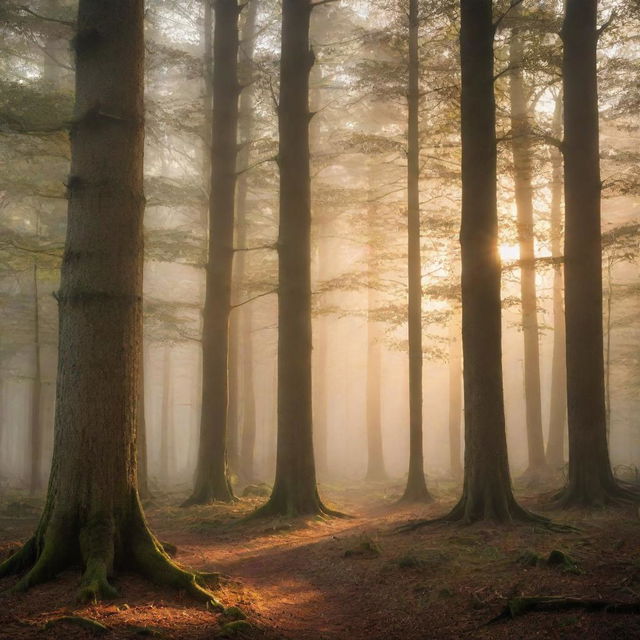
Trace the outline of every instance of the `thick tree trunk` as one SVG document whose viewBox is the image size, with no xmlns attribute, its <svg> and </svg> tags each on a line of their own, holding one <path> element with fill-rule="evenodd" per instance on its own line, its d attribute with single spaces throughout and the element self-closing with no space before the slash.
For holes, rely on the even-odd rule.
<svg viewBox="0 0 640 640">
<path fill-rule="evenodd" d="M 368 236 L 369 242 L 367 252 L 368 262 L 367 266 L 368 286 L 367 350 L 366 405 L 367 447 L 367 469 L 365 479 L 371 481 L 386 481 L 388 477 L 385 469 L 382 436 L 381 394 L 382 390 L 381 380 L 382 370 L 382 347 L 381 343 L 382 333 L 374 315 L 379 302 L 376 287 L 376 242 L 378 241 L 376 223 L 376 209 L 370 202 L 367 213 Z"/>
<path fill-rule="evenodd" d="M 71 167 L 67 234 L 58 299 L 60 312 L 59 355 L 54 453 L 47 500 L 37 530 L 21 550 L 0 565 L 0 576 L 26 572 L 14 588 L 21 590 L 48 579 L 79 560 L 84 568 L 80 594 L 83 600 L 116 594 L 107 579 L 115 567 L 134 569 L 153 579 L 210 600 L 213 596 L 196 585 L 195 576 L 177 568 L 148 529 L 138 500 L 136 470 L 136 432 L 142 326 L 143 198 L 143 13 L 143 0 L 79 0 L 76 38 L 76 102 L 71 144 Z"/>
<path fill-rule="evenodd" d="M 554 265 L 553 290 L 553 310 L 554 324 L 550 403 L 549 431 L 546 452 L 547 464 L 554 469 L 558 469 L 564 465 L 565 459 L 564 447 L 567 411 L 566 390 L 566 353 L 563 290 L 562 251 L 563 222 L 562 215 L 562 195 L 563 181 L 561 152 L 554 147 L 551 152 L 552 173 L 551 192 L 551 255 L 558 260 Z M 556 100 L 553 123 L 553 136 L 560 140 L 562 134 L 562 93 Z"/>
<path fill-rule="evenodd" d="M 328 365 L 330 320 L 327 314 L 319 313 L 312 321 L 313 349 L 312 357 L 313 397 L 313 414 L 314 448 L 317 474 L 320 479 L 326 479 L 329 474 L 329 399 L 328 395 L 329 379 Z M 314 207 L 313 197 L 311 202 L 313 223 L 312 232 L 312 243 L 315 238 L 317 271 L 316 283 L 321 284 L 329 279 L 332 258 L 330 233 L 331 219 L 321 207 Z M 318 65 L 314 65 L 310 72 L 310 108 L 313 115 L 321 110 L 322 71 Z M 322 135 L 319 118 L 311 117 L 309 130 L 311 163 L 316 152 L 323 152 L 318 148 Z M 314 36 L 321 39 L 327 32 L 327 20 L 316 20 L 314 26 Z"/>
<path fill-rule="evenodd" d="M 427 489 L 424 472 L 423 439 L 423 421 L 422 374 L 423 364 L 422 341 L 422 284 L 419 187 L 419 66 L 418 33 L 419 27 L 418 0 L 409 0 L 409 68 L 408 107 L 408 175 L 408 315 L 410 432 L 409 465 L 407 484 L 401 502 L 430 502 L 432 499 Z"/>
<path fill-rule="evenodd" d="M 460 479 L 463 473 L 461 451 L 462 394 L 462 355 L 461 332 L 461 319 L 460 308 L 456 304 L 449 326 L 449 437 L 450 471 L 453 478 Z"/>
<path fill-rule="evenodd" d="M 34 373 L 31 403 L 31 414 L 30 418 L 31 426 L 30 455 L 30 481 L 29 485 L 30 493 L 35 494 L 43 488 L 42 475 L 43 441 L 44 437 L 43 430 L 43 423 L 41 414 L 43 390 L 42 369 L 42 358 L 40 336 L 39 282 L 37 258 L 33 266 L 34 318 Z"/>
<path fill-rule="evenodd" d="M 244 482 L 253 483 L 255 474 L 254 466 L 256 431 L 255 398 L 255 383 L 253 377 L 253 312 L 251 303 L 236 310 L 237 332 L 236 346 L 241 347 L 237 356 L 238 374 L 235 383 L 241 383 L 242 395 L 242 410 L 237 417 L 238 421 L 237 427 L 240 432 L 240 457 L 237 468 Z M 240 131 L 242 146 L 239 156 L 239 169 L 241 173 L 238 181 L 237 192 L 237 243 L 240 248 L 247 246 L 247 216 L 248 182 L 246 170 L 250 161 L 250 144 L 253 132 L 253 86 L 250 85 L 244 89 L 240 99 Z M 242 32 L 241 61 L 248 69 L 247 78 L 252 69 L 255 46 L 258 0 L 252 0 L 248 5 Z M 241 251 L 236 254 L 235 265 L 238 290 L 243 290 L 246 278 L 246 253 Z"/>
<path fill-rule="evenodd" d="M 524 46 L 521 27 L 516 20 L 521 17 L 520 6 L 513 8 L 515 22 L 512 28 L 510 43 L 510 64 L 512 68 L 509 76 L 513 165 L 518 237 L 520 253 L 520 278 L 522 322 L 524 345 L 524 381 L 528 454 L 528 468 L 525 474 L 532 481 L 538 480 L 546 469 L 542 423 L 540 376 L 539 332 L 538 328 L 534 234 L 534 218 L 532 172 L 532 155 L 528 106 L 522 66 L 524 57 Z"/>
<path fill-rule="evenodd" d="M 501 351 L 501 270 L 497 244 L 496 160 L 493 30 L 491 0 L 461 0 L 461 55 L 462 77 L 461 112 L 462 136 L 462 222 L 460 235 L 462 264 L 462 324 L 464 371 L 465 439 L 465 462 L 463 496 L 446 519 L 470 522 L 486 519 L 502 522 L 529 516 L 516 502 L 512 493 L 509 471 L 505 430 Z"/>
<path fill-rule="evenodd" d="M 279 120 L 280 214 L 278 247 L 279 251 L 278 368 L 278 422 L 276 476 L 272 494 L 268 502 L 257 514 L 293 516 L 331 513 L 321 502 L 317 490 L 313 443 L 311 363 L 312 338 L 311 315 L 310 233 L 311 229 L 309 137 L 309 74 L 314 62 L 314 55 L 309 44 L 309 30 L 312 0 L 282 0 L 282 34 L 280 80 Z"/>
<path fill-rule="evenodd" d="M 603 342 L 603 303 L 601 234 L 598 95 L 597 86 L 597 0 L 567 0 L 562 36 L 564 45 L 563 67 L 564 118 L 565 218 L 565 296 L 569 466 L 568 484 L 558 497 L 563 506 L 594 506 L 604 504 L 622 493 L 615 481 L 611 470 L 606 432 Z"/>
<path fill-rule="evenodd" d="M 234 499 L 228 474 L 227 453 L 228 379 L 229 319 L 231 305 L 234 217 L 236 174 L 239 84 L 238 79 L 238 19 L 240 8 L 236 0 L 214 0 L 215 25 L 214 30 L 212 145 L 209 225 L 209 258 L 206 273 L 206 292 L 203 319 L 203 388 L 199 451 L 194 491 L 184 506 L 222 501 L 228 502 Z"/>
</svg>

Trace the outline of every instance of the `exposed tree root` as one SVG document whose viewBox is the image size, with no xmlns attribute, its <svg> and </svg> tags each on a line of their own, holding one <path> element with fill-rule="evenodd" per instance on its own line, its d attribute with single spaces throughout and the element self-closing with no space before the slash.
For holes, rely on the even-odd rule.
<svg viewBox="0 0 640 640">
<path fill-rule="evenodd" d="M 305 502 L 285 499 L 282 495 L 279 495 L 274 491 L 268 501 L 263 505 L 247 516 L 243 521 L 250 521 L 255 519 L 281 517 L 289 519 L 294 519 L 300 517 L 311 517 L 316 516 L 330 518 L 349 518 L 350 516 L 341 512 L 326 507 L 316 492 L 314 499 Z"/>
<path fill-rule="evenodd" d="M 593 508 L 598 509 L 610 506 L 629 504 L 640 501 L 640 490 L 630 484 L 620 482 L 612 479 L 604 483 L 599 483 L 598 488 L 591 487 L 587 489 L 573 485 L 570 483 L 552 496 L 550 506 L 559 509 L 582 508 Z"/>
<path fill-rule="evenodd" d="M 43 630 L 47 630 L 60 623 L 71 623 L 89 631 L 94 634 L 99 635 L 109 632 L 109 627 L 93 619 L 80 616 L 63 616 L 61 617 L 50 620 L 44 625 Z"/>
<path fill-rule="evenodd" d="M 184 508 L 197 505 L 208 505 L 220 502 L 229 504 L 238 501 L 238 498 L 234 495 L 228 480 L 223 487 L 216 487 L 209 483 L 196 488 L 190 497 L 185 500 L 180 506 Z"/>
<path fill-rule="evenodd" d="M 396 528 L 396 532 L 403 533 L 411 532 L 423 527 L 438 524 L 452 524 L 456 523 L 467 525 L 482 521 L 488 521 L 500 524 L 536 524 L 552 531 L 567 533 L 577 530 L 572 526 L 555 523 L 549 519 L 530 512 L 522 507 L 512 498 L 503 502 L 501 500 L 497 505 L 490 501 L 485 501 L 484 508 L 472 507 L 464 496 L 447 515 L 437 518 L 414 521 Z"/>
<path fill-rule="evenodd" d="M 135 496 L 131 514 L 117 528 L 113 517 L 101 515 L 90 520 L 80 527 L 60 518 L 56 520 L 48 518 L 46 512 L 34 536 L 18 551 L 0 565 L 0 577 L 24 574 L 11 590 L 17 593 L 55 577 L 60 571 L 81 561 L 83 570 L 78 597 L 83 602 L 112 598 L 118 593 L 109 580 L 115 566 L 132 568 L 156 584 L 168 586 L 187 593 L 191 597 L 217 609 L 222 608 L 204 582 L 194 573 L 181 569 L 172 561 L 164 547 L 149 530 Z"/>
<path fill-rule="evenodd" d="M 402 505 L 411 504 L 430 504 L 434 502 L 434 498 L 429 492 L 426 486 L 420 486 L 414 487 L 407 486 L 403 494 L 397 503 Z"/>
<path fill-rule="evenodd" d="M 490 624 L 511 619 L 534 611 L 549 612 L 557 612 L 575 609 L 582 609 L 588 612 L 599 612 L 625 614 L 640 614 L 640 602 L 619 602 L 596 599 L 555 596 L 522 596 L 510 600 L 504 610 L 497 616 L 488 622 Z"/>
</svg>

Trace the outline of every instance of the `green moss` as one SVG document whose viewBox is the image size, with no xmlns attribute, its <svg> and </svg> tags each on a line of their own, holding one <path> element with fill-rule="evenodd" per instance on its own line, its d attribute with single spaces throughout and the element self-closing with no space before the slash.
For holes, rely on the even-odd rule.
<svg viewBox="0 0 640 640">
<path fill-rule="evenodd" d="M 70 623 L 89 631 L 95 635 L 100 635 L 108 632 L 110 628 L 96 620 L 80 616 L 63 616 L 49 621 L 44 625 L 44 630 L 47 630 L 60 623 Z"/>
<path fill-rule="evenodd" d="M 223 625 L 219 634 L 217 636 L 223 638 L 236 637 L 241 637 L 252 630 L 252 625 L 245 620 L 236 620 Z"/>
<path fill-rule="evenodd" d="M 518 557 L 517 562 L 522 565 L 526 566 L 533 567 L 537 566 L 543 563 L 543 559 L 540 555 L 535 552 L 530 550 L 526 550 Z"/>
<path fill-rule="evenodd" d="M 246 616 L 240 608 L 236 606 L 232 606 L 224 609 L 223 613 L 224 617 L 225 617 L 233 621 L 241 620 L 245 620 Z"/>
<path fill-rule="evenodd" d="M 450 558 L 446 553 L 436 549 L 425 549 L 417 551 L 410 551 L 397 559 L 397 565 L 402 569 L 411 569 L 418 570 L 435 569 L 449 562 Z"/>
<path fill-rule="evenodd" d="M 382 549 L 377 541 L 365 535 L 352 547 L 346 550 L 343 555 L 345 558 L 352 557 L 374 558 L 380 556 L 382 552 Z"/>
<path fill-rule="evenodd" d="M 559 550 L 552 550 L 547 559 L 548 566 L 557 567 L 566 573 L 571 573 L 577 575 L 581 574 L 582 572 L 575 561 L 567 554 Z"/>
<path fill-rule="evenodd" d="M 247 485 L 244 489 L 242 495 L 244 497 L 269 497 L 271 493 L 271 487 L 263 483 L 259 484 L 255 484 Z"/>
</svg>

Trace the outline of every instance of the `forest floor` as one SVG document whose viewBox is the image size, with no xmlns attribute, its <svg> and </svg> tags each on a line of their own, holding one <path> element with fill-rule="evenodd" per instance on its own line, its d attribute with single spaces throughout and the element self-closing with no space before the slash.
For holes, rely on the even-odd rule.
<svg viewBox="0 0 640 640">
<path fill-rule="evenodd" d="M 429 506 L 399 507 L 392 502 L 400 488 L 365 485 L 340 488 L 326 486 L 321 489 L 329 504 L 353 516 L 348 519 L 314 520 L 301 522 L 241 520 L 265 499 L 247 497 L 235 504 L 179 509 L 179 494 L 159 496 L 147 508 L 148 519 L 159 538 L 178 545 L 177 561 L 197 570 L 224 574 L 217 596 L 225 606 L 238 606 L 250 622 L 243 629 L 223 628 L 228 619 L 170 590 L 152 586 L 136 575 L 118 575 L 114 582 L 122 596 L 103 604 L 77 605 L 73 598 L 79 582 L 79 572 L 70 570 L 24 594 L 0 598 L 0 640 L 65 638 L 81 640 L 101 632 L 105 640 L 150 637 L 180 640 L 199 640 L 228 637 L 274 640 L 393 640 L 475 638 L 483 639 L 584 638 L 613 639 L 640 638 L 640 615 L 574 609 L 555 612 L 528 612 L 493 622 L 517 596 L 558 596 L 640 603 L 640 520 L 636 506 L 593 512 L 546 512 L 554 521 L 572 525 L 576 530 L 562 533 L 536 525 L 495 526 L 488 524 L 468 526 L 437 524 L 400 534 L 395 529 L 413 519 L 443 515 L 454 502 L 455 488 L 441 484 L 436 490 L 439 500 Z M 31 533 L 38 516 L 25 497 L 0 496 L 0 559 L 4 557 Z M 107 629 L 87 629 L 64 616 L 77 616 L 101 622 Z M 542 512 L 537 498 L 520 494 L 520 500 L 531 509 Z M 565 554 L 555 566 L 546 561 L 553 550 Z M 0 590 L 11 586 L 13 579 L 0 580 Z"/>
</svg>

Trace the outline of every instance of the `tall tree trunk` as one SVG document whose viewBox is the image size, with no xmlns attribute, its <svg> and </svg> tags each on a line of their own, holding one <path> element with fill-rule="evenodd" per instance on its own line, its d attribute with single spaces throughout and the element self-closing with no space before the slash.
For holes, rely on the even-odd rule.
<svg viewBox="0 0 640 640">
<path fill-rule="evenodd" d="M 144 373 L 145 369 L 144 348 L 144 340 L 140 350 L 140 371 L 139 376 L 137 408 L 138 413 L 137 420 L 137 469 L 138 491 L 140 497 L 143 501 L 151 498 L 151 492 L 149 487 L 148 474 L 148 459 L 146 429 L 145 400 L 145 392 Z"/>
<path fill-rule="evenodd" d="M 546 468 L 542 422 L 540 374 L 539 332 L 538 328 L 534 231 L 534 218 L 532 172 L 532 156 L 529 115 L 523 71 L 524 47 L 522 32 L 520 5 L 513 8 L 514 25 L 511 32 L 510 47 L 510 64 L 512 68 L 509 76 L 513 164 L 518 236 L 520 255 L 520 280 L 522 321 L 524 345 L 524 382 L 526 413 L 526 427 L 528 451 L 528 468 L 525 475 L 532 481 L 538 480 Z"/>
<path fill-rule="evenodd" d="M 171 348 L 168 344 L 164 346 L 163 363 L 163 374 L 162 395 L 160 425 L 160 435 L 159 474 L 161 483 L 165 486 L 169 486 L 172 474 L 171 463 L 172 446 L 171 439 L 173 427 L 173 398 L 171 360 Z"/>
<path fill-rule="evenodd" d="M 278 328 L 278 422 L 276 474 L 274 487 L 270 499 L 258 514 L 291 516 L 331 513 L 321 502 L 317 490 L 313 443 L 311 363 L 312 341 L 311 312 L 310 234 L 311 228 L 309 131 L 309 74 L 315 60 L 309 42 L 309 31 L 312 0 L 283 0 L 279 107 L 279 152 L 280 182 Z"/>
<path fill-rule="evenodd" d="M 82 562 L 81 599 L 92 599 L 116 594 L 107 579 L 115 567 L 134 569 L 160 583 L 171 585 L 210 601 L 213 596 L 196 585 L 195 576 L 176 567 L 146 525 L 137 494 L 136 461 L 137 406 L 142 328 L 143 218 L 143 174 L 144 113 L 143 100 L 143 0 L 80 0 L 74 44 L 76 51 L 76 97 L 71 144 L 71 164 L 67 234 L 58 299 L 60 314 L 59 355 L 54 453 L 47 500 L 35 533 L 17 553 L 0 565 L 0 576 L 25 573 L 14 588 L 20 591 L 51 578 L 69 566 Z"/>
<path fill-rule="evenodd" d="M 565 216 L 565 295 L 567 388 L 569 444 L 569 475 L 567 485 L 558 497 L 562 506 L 591 506 L 604 504 L 623 493 L 616 483 L 611 469 L 606 432 L 603 342 L 603 304 L 601 232 L 598 92 L 597 87 L 597 0 L 567 0 L 562 36 L 564 46 L 563 65 L 564 120 Z"/>
<path fill-rule="evenodd" d="M 250 303 L 236 310 L 237 331 L 236 348 L 242 345 L 240 352 L 235 355 L 239 376 L 236 376 L 236 384 L 241 381 L 242 397 L 242 420 L 237 422 L 237 429 L 241 429 L 241 438 L 239 444 L 240 459 L 237 467 L 244 482 L 251 483 L 255 476 L 254 466 L 256 431 L 255 400 L 255 384 L 253 376 L 253 309 Z M 247 211 L 248 189 L 247 167 L 250 161 L 250 145 L 253 132 L 253 112 L 254 108 L 253 85 L 251 84 L 243 90 L 240 100 L 240 133 L 242 144 L 238 162 L 240 173 L 237 189 L 237 241 L 240 248 L 247 246 Z M 242 31 L 241 61 L 247 68 L 247 77 L 251 76 L 255 47 L 257 13 L 259 4 L 258 0 L 253 0 L 249 3 Z M 236 279 L 239 291 L 246 290 L 246 253 L 240 250 L 235 258 Z"/>
<path fill-rule="evenodd" d="M 236 0 L 214 0 L 215 25 L 214 29 L 213 100 L 210 207 L 209 216 L 209 255 L 206 273 L 206 292 L 203 319 L 203 388 L 199 451 L 194 491 L 184 505 L 205 504 L 215 501 L 231 502 L 234 498 L 228 474 L 227 453 L 228 379 L 229 319 L 231 303 L 235 190 L 236 176 L 239 82 L 238 84 L 238 19 L 240 8 Z"/>
<path fill-rule="evenodd" d="M 41 414 L 43 390 L 42 369 L 42 352 L 40 338 L 39 280 L 37 257 L 33 263 L 34 320 L 34 373 L 31 403 L 31 414 L 30 418 L 31 426 L 30 453 L 30 479 L 29 488 L 32 495 L 36 493 L 42 489 L 43 430 L 43 423 Z"/>
<path fill-rule="evenodd" d="M 371 481 L 387 481 L 384 459 L 382 435 L 381 395 L 382 351 L 380 326 L 374 315 L 379 301 L 376 289 L 376 243 L 379 239 L 376 232 L 376 208 L 369 202 L 367 216 L 368 235 L 367 266 L 368 289 L 367 348 L 366 398 L 367 448 L 367 469 L 365 479 Z M 370 180 L 370 187 L 374 186 Z"/>
<path fill-rule="evenodd" d="M 550 407 L 549 430 L 546 452 L 547 463 L 554 469 L 561 468 L 565 461 L 564 447 L 567 409 L 566 390 L 566 359 L 565 326 L 563 291 L 563 268 L 561 263 L 563 226 L 562 213 L 562 190 L 563 186 L 562 157 L 560 149 L 552 148 L 551 155 L 552 171 L 551 194 L 551 252 L 556 261 L 554 265 L 553 290 L 553 309 L 554 325 Z M 560 140 L 562 134 L 562 93 L 556 99 L 553 121 L 553 136 Z"/>
<path fill-rule="evenodd" d="M 422 340 L 422 291 L 420 215 L 419 190 L 419 61 L 418 38 L 419 25 L 418 0 L 409 0 L 409 64 L 408 111 L 408 171 L 407 175 L 408 205 L 408 312 L 410 432 L 409 465 L 407 484 L 401 502 L 430 502 L 432 499 L 427 489 L 424 472 L 423 447 L 423 420 L 422 375 L 423 363 Z"/>
<path fill-rule="evenodd" d="M 606 297 L 606 328 L 605 333 L 606 337 L 605 350 L 605 396 L 606 418 L 606 427 L 607 441 L 609 441 L 611 425 L 611 360 L 612 338 L 611 334 L 612 324 L 613 296 L 613 267 L 614 263 L 612 257 L 608 257 L 606 263 L 607 282 Z"/>
<path fill-rule="evenodd" d="M 313 389 L 313 416 L 314 446 L 317 474 L 320 479 L 326 479 L 329 474 L 329 424 L 328 420 L 329 400 L 328 395 L 329 379 L 328 364 L 330 319 L 327 314 L 319 313 L 312 321 L 313 344 L 312 363 Z M 313 196 L 311 203 L 313 224 L 311 241 L 315 240 L 317 269 L 316 286 L 328 280 L 332 256 L 330 235 L 331 219 L 323 209 L 322 205 L 314 207 Z M 319 65 L 314 65 L 310 72 L 310 108 L 313 116 L 321 110 L 321 100 L 322 72 Z M 309 132 L 311 161 L 313 165 L 314 154 L 323 152 L 320 148 L 322 136 L 319 117 L 311 117 Z M 327 20 L 319 20 L 315 22 L 314 35 L 317 40 L 326 34 Z"/>
<path fill-rule="evenodd" d="M 328 446 L 328 404 L 328 379 L 329 319 L 326 314 L 318 314 L 314 320 L 315 328 L 313 335 L 314 339 L 313 356 L 315 356 L 313 386 L 314 448 L 318 475 L 322 481 L 329 473 Z M 318 224 L 317 251 L 317 261 L 318 265 L 317 282 L 321 284 L 328 279 L 328 269 L 330 262 L 329 240 L 323 236 L 326 232 L 326 221 L 322 221 Z"/>
<path fill-rule="evenodd" d="M 458 479 L 462 477 L 461 439 L 462 404 L 462 349 L 460 332 L 461 328 L 461 316 L 459 307 L 456 303 L 449 326 L 449 435 L 450 471 L 453 478 Z"/>
<path fill-rule="evenodd" d="M 465 461 L 463 495 L 446 519 L 470 522 L 486 519 L 503 522 L 530 517 L 515 501 L 511 487 L 505 430 L 501 346 L 501 268 L 497 246 L 496 153 L 493 47 L 492 0 L 461 0 L 461 32 L 460 36 L 462 77 L 461 110 L 462 140 L 462 221 L 460 234 L 462 265 L 462 326 L 464 367 Z"/>
</svg>

